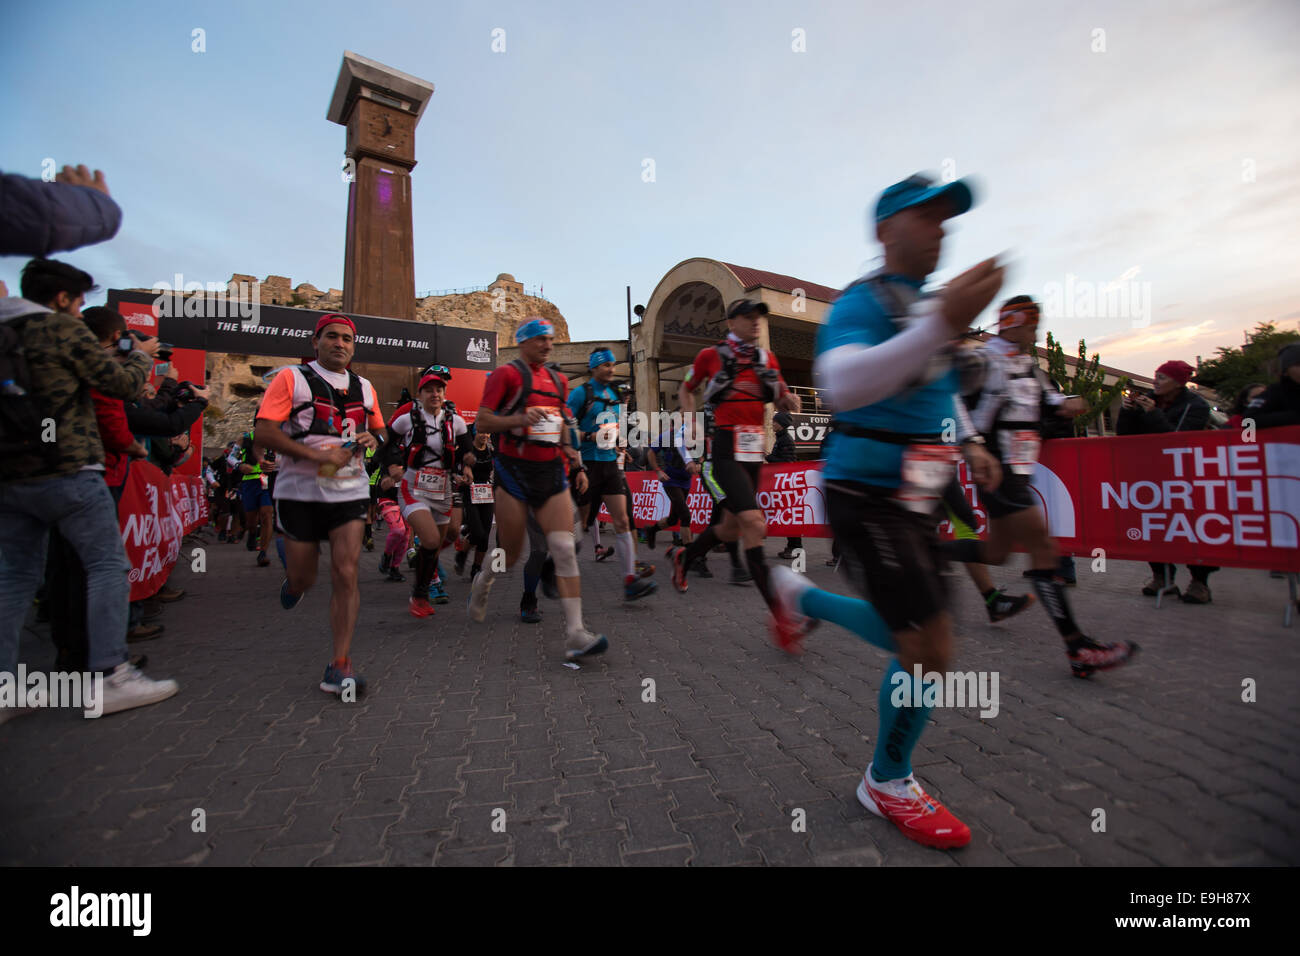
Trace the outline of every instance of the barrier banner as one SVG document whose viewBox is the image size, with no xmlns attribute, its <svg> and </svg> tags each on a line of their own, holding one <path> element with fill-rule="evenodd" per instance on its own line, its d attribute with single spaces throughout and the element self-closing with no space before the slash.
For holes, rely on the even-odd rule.
<svg viewBox="0 0 1300 956">
<path fill-rule="evenodd" d="M 1300 571 L 1300 426 L 1257 431 L 1255 442 L 1242 441 L 1241 432 L 1225 430 L 1122 437 L 1055 440 L 1044 443 L 1030 486 L 1051 534 L 1063 551 L 1088 558 L 1101 548 L 1107 558 L 1291 571 Z M 762 465 L 757 498 L 766 515 L 769 536 L 829 537 L 819 462 Z M 645 527 L 669 514 L 669 501 L 654 472 L 627 472 L 636 526 Z M 713 504 L 696 477 L 688 497 L 694 532 L 704 530 Z M 975 487 L 962 464 L 958 478 L 983 527 L 985 516 Z M 941 535 L 952 536 L 947 521 L 938 523 Z M 610 520 L 602 506 L 601 519 Z"/>
<path fill-rule="evenodd" d="M 187 475 L 166 475 L 151 463 L 136 461 L 131 464 L 118 509 L 122 538 L 131 567 L 129 575 L 131 601 L 149 598 L 162 587 L 176 562 L 184 535 L 203 525 L 208 520 L 208 506 L 201 478 Z"/>
</svg>

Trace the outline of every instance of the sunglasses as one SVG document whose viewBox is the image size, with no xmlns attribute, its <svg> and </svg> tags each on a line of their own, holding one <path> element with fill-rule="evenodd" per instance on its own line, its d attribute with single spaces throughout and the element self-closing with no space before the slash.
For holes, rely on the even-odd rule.
<svg viewBox="0 0 1300 956">
<path fill-rule="evenodd" d="M 451 373 L 449 368 L 443 365 L 431 365 L 424 370 L 422 377 L 426 375 L 438 375 L 446 378 L 450 378 Z"/>
</svg>

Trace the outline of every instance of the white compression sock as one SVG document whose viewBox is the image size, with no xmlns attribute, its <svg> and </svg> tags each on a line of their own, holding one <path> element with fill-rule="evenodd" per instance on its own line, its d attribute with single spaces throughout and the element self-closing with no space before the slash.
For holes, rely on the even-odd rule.
<svg viewBox="0 0 1300 956">
<path fill-rule="evenodd" d="M 592 531 L 594 543 L 597 548 L 601 547 L 601 523 L 598 517 L 597 519 L 593 524 Z"/>
<path fill-rule="evenodd" d="M 616 535 L 615 546 L 620 560 L 623 565 L 625 577 L 630 576 L 635 576 L 635 549 L 634 540 L 631 532 L 625 532 Z"/>
<path fill-rule="evenodd" d="M 566 628 L 569 633 L 585 630 L 582 614 L 582 602 L 580 597 L 561 597 L 560 601 L 566 620 Z"/>
</svg>

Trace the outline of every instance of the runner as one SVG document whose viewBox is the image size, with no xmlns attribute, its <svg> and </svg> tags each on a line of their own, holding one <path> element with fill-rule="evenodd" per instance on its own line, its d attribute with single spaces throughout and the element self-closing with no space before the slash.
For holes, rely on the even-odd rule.
<svg viewBox="0 0 1300 956">
<path fill-rule="evenodd" d="M 467 425 L 446 400 L 446 386 L 452 375 L 445 366 L 435 366 L 421 378 L 417 388 L 417 402 L 405 413 L 395 418 L 390 427 L 392 442 L 386 467 L 390 477 L 402 477 L 398 496 L 402 517 L 419 540 L 415 577 L 409 607 L 411 615 L 423 618 L 434 614 L 430 593 L 443 540 L 453 541 L 458 531 L 461 516 L 457 492 L 460 476 L 460 462 L 471 446 Z"/>
<path fill-rule="evenodd" d="M 670 502 L 669 513 L 645 530 L 647 546 L 653 551 L 656 545 L 656 537 L 659 532 L 675 525 L 680 525 L 679 535 L 683 544 L 689 545 L 693 539 L 690 527 L 691 519 L 687 498 L 690 488 L 692 475 L 688 469 L 691 463 L 687 446 L 687 437 L 692 419 L 688 418 L 677 430 L 660 434 L 657 447 L 647 449 L 648 465 L 655 472 Z"/>
<path fill-rule="evenodd" d="M 493 371 L 487 382 L 475 426 L 486 433 L 502 435 L 495 460 L 497 540 L 505 552 L 505 568 L 512 567 L 522 553 L 528 512 L 535 514 L 557 568 L 557 584 L 566 621 L 566 656 L 569 660 L 607 650 L 607 637 L 589 632 L 582 619 L 580 582 L 573 535 L 574 514 L 564 467 L 564 457 L 580 462 L 580 456 L 569 441 L 574 424 L 567 412 L 567 378 L 545 362 L 553 347 L 554 326 L 542 318 L 532 318 L 520 325 L 515 338 L 521 357 Z M 472 581 L 468 613 L 475 622 L 484 621 L 491 587 L 500 573 L 494 560 Z M 580 491 L 586 488 L 586 472 L 580 473 Z"/>
<path fill-rule="evenodd" d="M 995 623 L 1010 618 L 1032 604 L 1034 599 L 1032 595 L 1010 595 L 995 586 L 986 566 L 980 563 L 965 563 L 965 567 L 968 575 L 982 596 L 990 622 Z M 958 479 L 954 477 L 942 494 L 944 508 L 956 540 L 979 540 L 978 530 L 980 523 L 975 513 L 967 501 Z"/>
<path fill-rule="evenodd" d="M 611 517 L 615 536 L 615 548 L 621 568 L 625 600 L 636 600 L 654 593 L 658 585 L 639 576 L 636 564 L 635 540 L 630 525 L 629 495 L 624 473 L 624 450 L 618 447 L 621 405 L 617 391 L 610 384 L 613 378 L 615 361 L 612 351 L 600 347 L 589 354 L 590 381 L 574 389 L 569 396 L 567 404 L 577 424 L 582 460 L 588 475 L 589 487 L 587 494 L 592 509 L 598 510 L 602 500 Z"/>
<path fill-rule="evenodd" d="M 240 486 L 241 499 L 247 528 L 247 551 L 258 550 L 257 565 L 262 568 L 270 564 L 266 550 L 271 539 L 274 518 L 273 501 L 270 478 L 276 467 L 274 461 L 260 455 L 254 441 L 254 430 L 249 430 L 243 437 L 240 444 L 237 471 L 243 477 Z"/>
<path fill-rule="evenodd" d="M 1104 645 L 1082 634 L 1074 621 L 1065 585 L 1056 580 L 1059 556 L 1029 486 L 1038 456 L 1042 402 L 1055 406 L 1057 415 L 1070 418 L 1087 411 L 1087 403 L 1079 396 L 1065 397 L 1051 385 L 1038 365 L 1034 348 L 1038 329 L 1039 307 L 1030 296 L 1020 295 L 1010 298 L 1001 306 L 998 335 L 963 357 L 962 390 L 967 397 L 972 423 L 1001 462 L 1002 481 L 996 489 L 980 496 L 989 518 L 988 541 L 966 539 L 949 542 L 944 550 L 956 561 L 995 565 L 1003 564 L 1013 549 L 1024 549 L 1030 553 L 1033 587 L 1064 641 L 1073 674 L 1079 678 L 1125 664 L 1138 649 L 1132 641 Z"/>
<path fill-rule="evenodd" d="M 373 459 L 376 463 L 371 479 L 371 498 L 375 508 L 386 526 L 384 549 L 379 562 L 379 573 L 391 582 L 403 583 L 406 579 L 400 570 L 401 562 L 406 552 L 410 538 L 409 528 L 401 515 L 401 508 L 397 499 L 400 479 L 390 476 L 385 465 L 386 455 L 378 455 Z"/>
<path fill-rule="evenodd" d="M 490 436 L 475 430 L 471 450 L 466 454 L 462 472 L 465 482 L 461 490 L 463 512 L 465 516 L 468 534 L 468 546 L 456 553 L 455 564 L 456 575 L 463 575 L 469 551 L 474 550 L 474 558 L 470 573 L 471 579 L 480 572 L 488 550 L 494 514 L 493 473 L 493 450 Z"/>
<path fill-rule="evenodd" d="M 704 415 L 713 422 L 710 457 L 704 467 L 703 482 L 722 514 L 718 524 L 709 526 L 689 547 L 673 551 L 673 582 L 679 593 L 687 590 L 686 571 L 716 543 L 742 540 L 749 571 L 773 615 L 773 624 L 780 643 L 795 639 L 798 623 L 773 602 L 762 546 L 766 536 L 765 515 L 756 502 L 760 466 L 765 456 L 764 414 L 766 403 L 774 403 L 778 409 L 798 413 L 801 401 L 784 383 L 776 357 L 758 345 L 767 305 L 747 298 L 734 301 L 726 312 L 729 334 L 726 340 L 699 352 L 678 393 L 683 416 L 695 414 L 695 390 L 704 387 Z"/>
<path fill-rule="evenodd" d="M 851 577 L 871 603 L 815 588 L 803 576 L 781 566 L 773 569 L 773 587 L 788 615 L 833 621 L 894 655 L 878 693 L 880 725 L 874 755 L 856 791 L 866 809 L 895 823 L 908 837 L 929 846 L 955 848 L 970 842 L 970 830 L 920 787 L 913 775 L 909 757 L 930 716 L 912 668 L 942 672 L 948 668 L 954 638 L 935 519 L 942 491 L 955 473 L 958 448 L 940 443 L 940 436 L 952 422 L 977 486 L 993 489 L 1000 481 L 1000 468 L 971 427 L 963 406 L 954 400 L 958 380 L 952 365 L 953 342 L 997 293 L 1003 270 L 990 259 L 952 280 L 942 297 L 924 297 L 920 290 L 937 263 L 944 234 L 943 221 L 970 209 L 973 195 L 964 180 L 936 186 L 924 176 L 915 176 L 886 190 L 876 206 L 876 234 L 885 248 L 884 268 L 850 285 L 837 299 L 817 341 L 815 369 L 835 410 L 823 474 L 828 520 Z"/>
<path fill-rule="evenodd" d="M 317 360 L 281 370 L 262 399 L 255 434 L 257 444 L 285 456 L 275 488 L 276 521 L 286 537 L 287 576 L 279 592 L 282 608 L 295 609 L 316 579 L 320 541 L 329 540 L 332 589 L 330 608 L 333 654 L 320 685 L 323 691 L 345 695 L 350 685 L 358 696 L 365 690 L 365 680 L 353 670 L 350 651 L 360 604 L 357 571 L 368 499 L 367 482 L 361 458 L 364 449 L 377 445 L 384 426 L 373 385 L 348 369 L 355 350 L 356 328 L 351 318 L 333 313 L 319 319 L 311 341 Z"/>
</svg>

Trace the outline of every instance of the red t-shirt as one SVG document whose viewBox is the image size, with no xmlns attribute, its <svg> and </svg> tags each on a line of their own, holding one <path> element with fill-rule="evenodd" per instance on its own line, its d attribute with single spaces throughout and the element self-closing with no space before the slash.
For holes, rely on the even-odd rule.
<svg viewBox="0 0 1300 956">
<path fill-rule="evenodd" d="M 763 426 L 765 405 L 770 401 L 765 388 L 750 362 L 738 357 L 735 381 L 716 408 L 715 425 L 720 429 L 729 430 L 736 425 Z M 712 346 L 701 350 L 687 376 L 686 381 L 691 391 L 696 391 L 706 385 L 722 368 L 722 361 L 716 347 Z M 779 373 L 780 369 L 775 354 L 765 349 L 768 367 Z"/>
<path fill-rule="evenodd" d="M 492 371 L 485 384 L 481 405 L 498 414 L 503 413 L 507 404 L 514 402 L 522 386 L 521 374 L 508 363 Z M 509 432 L 501 433 L 498 454 L 533 461 L 550 461 L 562 456 L 561 445 L 542 445 L 519 441 Z M 560 384 L 560 400 L 532 391 L 526 401 L 526 407 L 536 406 L 553 408 L 556 416 L 563 418 L 569 388 L 567 377 L 557 372 Z M 555 387 L 550 374 L 543 365 L 530 365 L 534 387 L 550 393 Z"/>
</svg>

